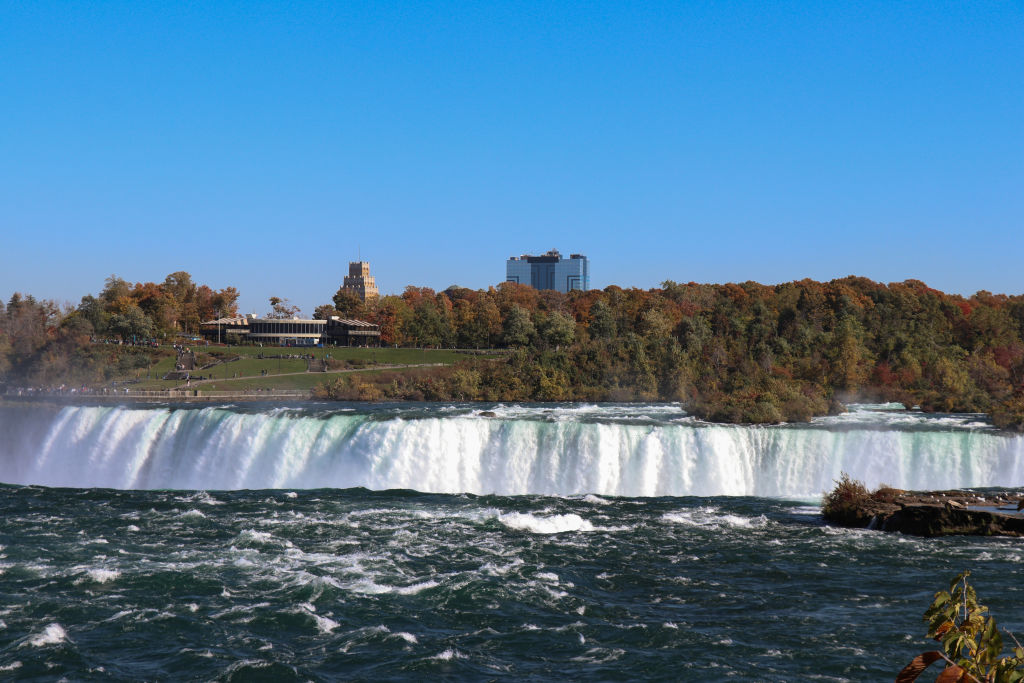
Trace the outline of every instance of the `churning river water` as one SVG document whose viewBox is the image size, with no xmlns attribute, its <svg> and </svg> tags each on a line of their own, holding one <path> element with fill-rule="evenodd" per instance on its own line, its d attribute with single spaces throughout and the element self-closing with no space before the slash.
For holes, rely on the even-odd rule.
<svg viewBox="0 0 1024 683">
<path fill-rule="evenodd" d="M 931 539 L 823 526 L 817 503 L 843 470 L 868 483 L 911 488 L 1024 487 L 1024 438 L 997 432 L 975 415 L 928 415 L 873 405 L 801 426 L 755 427 L 706 425 L 670 405 L 257 405 L 205 407 L 0 404 L 0 678 L 48 680 L 624 680 L 889 681 L 916 654 L 929 648 L 922 616 L 934 593 L 962 569 L 971 569 L 980 596 L 1004 627 L 1024 631 L 1020 567 L 1024 546 L 1018 539 L 954 538 Z"/>
</svg>

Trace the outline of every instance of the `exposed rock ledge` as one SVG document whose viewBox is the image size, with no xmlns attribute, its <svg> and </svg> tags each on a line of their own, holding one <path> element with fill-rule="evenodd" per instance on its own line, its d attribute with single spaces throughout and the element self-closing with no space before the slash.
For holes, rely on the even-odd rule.
<svg viewBox="0 0 1024 683">
<path fill-rule="evenodd" d="M 879 496 L 879 491 L 861 500 L 850 501 L 844 505 L 822 511 L 827 522 L 847 527 L 873 529 L 929 537 L 952 535 L 971 535 L 1024 537 L 1024 516 L 1018 509 L 1024 502 L 1018 495 L 983 494 L 970 491 L 909 492 L 887 488 L 885 496 Z"/>
</svg>

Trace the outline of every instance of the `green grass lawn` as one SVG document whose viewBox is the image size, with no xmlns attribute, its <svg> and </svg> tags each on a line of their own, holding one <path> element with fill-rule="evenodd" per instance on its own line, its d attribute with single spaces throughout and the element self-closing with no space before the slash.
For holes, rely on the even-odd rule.
<svg viewBox="0 0 1024 683">
<path fill-rule="evenodd" d="M 192 386 L 201 393 L 210 392 L 241 391 L 256 389 L 284 389 L 309 390 L 335 376 L 321 373 L 305 373 L 307 374 L 278 376 L 256 377 L 227 381 L 215 381 Z"/>
<path fill-rule="evenodd" d="M 362 368 L 371 369 L 378 365 L 452 364 L 472 358 L 495 358 L 503 356 L 502 352 L 477 356 L 444 349 L 371 348 L 337 347 L 318 348 L 235 346 L 228 347 L 196 345 L 192 347 L 201 363 L 208 355 L 214 358 L 242 357 L 238 360 L 226 362 L 205 370 L 193 370 L 193 377 L 205 376 L 225 382 L 215 382 L 218 391 L 255 388 L 284 388 L 307 389 L 338 376 L 331 373 L 313 373 L 280 377 L 274 375 L 289 373 L 306 373 L 307 360 L 286 358 L 257 358 L 261 355 L 312 355 L 319 360 L 329 355 L 332 360 L 364 362 Z M 136 389 L 166 390 L 183 386 L 181 381 L 159 379 L 174 369 L 176 358 L 170 354 L 159 358 L 147 369 L 134 370 L 114 380 L 139 380 L 130 385 Z M 169 349 L 165 346 L 160 349 L 143 349 L 155 357 Z M 208 390 L 209 384 L 197 385 L 193 382 L 193 388 Z M 137 348 L 130 353 L 140 353 Z"/>
<path fill-rule="evenodd" d="M 453 363 L 473 357 L 472 355 L 447 349 L 419 349 L 383 347 L 379 348 L 339 347 L 312 348 L 304 347 L 276 347 L 240 346 L 222 347 L 212 345 L 208 347 L 199 346 L 191 347 L 198 353 L 229 356 L 238 355 L 246 356 L 271 355 L 312 355 L 316 358 L 321 359 L 328 355 L 334 360 L 361 360 L 386 364 Z M 502 350 L 482 357 L 496 357 L 502 355 Z"/>
<path fill-rule="evenodd" d="M 262 371 L 266 370 L 268 374 L 275 374 L 305 372 L 307 368 L 307 361 L 296 359 L 261 359 L 249 357 L 244 357 L 237 361 L 226 362 L 205 370 L 196 370 L 192 372 L 192 376 L 212 376 L 217 379 L 233 377 L 236 373 L 239 377 L 254 376 L 260 376 Z"/>
</svg>

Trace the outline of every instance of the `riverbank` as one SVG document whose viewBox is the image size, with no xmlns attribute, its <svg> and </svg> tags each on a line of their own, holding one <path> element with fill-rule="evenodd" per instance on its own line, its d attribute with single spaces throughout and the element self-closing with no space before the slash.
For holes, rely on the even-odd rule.
<svg viewBox="0 0 1024 683">
<path fill-rule="evenodd" d="M 0 402 L 15 402 L 28 401 L 61 404 L 89 404 L 158 403 L 174 402 L 189 403 L 225 403 L 241 401 L 307 400 L 311 398 L 310 392 L 305 390 L 261 390 L 257 389 L 241 391 L 202 391 L 196 389 L 162 391 L 154 390 L 134 390 L 104 393 L 77 392 L 73 393 L 49 392 L 36 392 L 20 394 L 8 394 L 0 397 Z"/>
</svg>

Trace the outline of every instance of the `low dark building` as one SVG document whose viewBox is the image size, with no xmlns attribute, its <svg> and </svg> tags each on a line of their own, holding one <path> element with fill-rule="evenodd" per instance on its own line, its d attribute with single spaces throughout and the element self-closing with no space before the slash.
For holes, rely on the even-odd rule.
<svg viewBox="0 0 1024 683">
<path fill-rule="evenodd" d="M 326 334 L 326 342 L 341 346 L 380 346 L 380 329 L 379 325 L 357 320 L 332 317 L 327 321 Z"/>
<path fill-rule="evenodd" d="M 261 343 L 274 346 L 316 346 L 325 344 L 339 346 L 380 346 L 380 330 L 378 325 L 363 321 L 333 317 L 328 320 L 257 318 L 253 316 L 225 318 L 202 323 L 201 334 L 210 341 Z"/>
<path fill-rule="evenodd" d="M 201 323 L 200 334 L 210 342 L 239 344 L 245 341 L 249 332 L 249 322 L 253 316 L 236 316 L 217 319 Z"/>
</svg>

